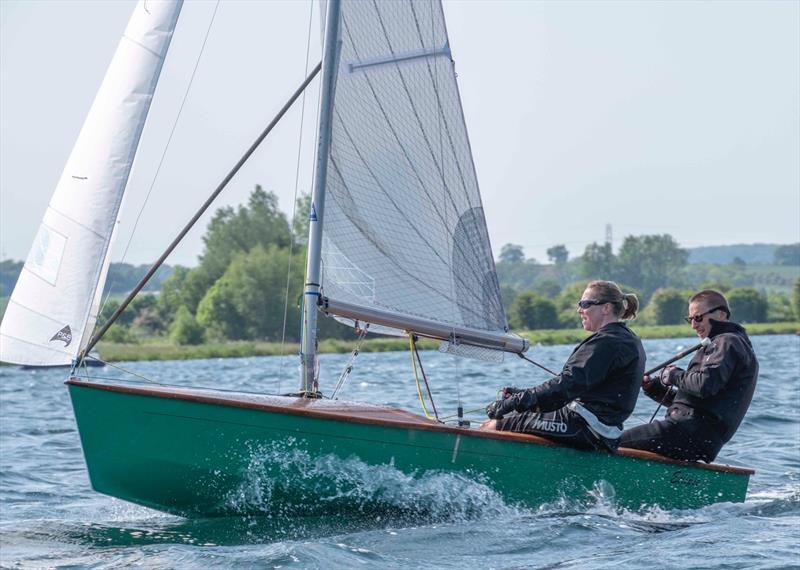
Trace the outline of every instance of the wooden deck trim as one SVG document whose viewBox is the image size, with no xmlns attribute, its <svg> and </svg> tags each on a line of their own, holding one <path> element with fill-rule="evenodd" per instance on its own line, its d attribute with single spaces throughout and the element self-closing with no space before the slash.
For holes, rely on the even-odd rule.
<svg viewBox="0 0 800 570">
<path fill-rule="evenodd" d="M 521 443 L 561 447 L 567 447 L 535 435 L 511 432 L 487 431 L 464 427 L 449 426 L 434 422 L 422 416 L 394 408 L 362 405 L 355 403 L 341 402 L 341 407 L 332 406 L 328 409 L 315 409 L 314 403 L 332 401 L 296 398 L 292 403 L 278 405 L 249 400 L 242 396 L 260 397 L 255 395 L 219 392 L 220 396 L 211 396 L 203 391 L 180 387 L 160 385 L 154 388 L 95 382 L 70 377 L 64 384 L 80 388 L 87 388 L 135 395 L 273 412 L 362 424 L 367 424 L 418 430 L 450 433 L 472 437 L 517 441 Z M 639 459 L 714 471 L 746 475 L 754 475 L 754 469 L 720 464 L 708 464 L 676 460 L 643 450 L 620 448 L 617 455 Z M 263 395 L 263 399 L 284 397 Z"/>
</svg>

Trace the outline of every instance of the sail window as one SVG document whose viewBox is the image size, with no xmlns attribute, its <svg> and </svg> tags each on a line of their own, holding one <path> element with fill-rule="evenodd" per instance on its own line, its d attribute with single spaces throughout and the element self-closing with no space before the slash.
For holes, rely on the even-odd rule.
<svg viewBox="0 0 800 570">
<path fill-rule="evenodd" d="M 55 287 L 60 267 L 68 238 L 42 223 L 38 231 L 28 258 L 25 268 Z"/>
</svg>

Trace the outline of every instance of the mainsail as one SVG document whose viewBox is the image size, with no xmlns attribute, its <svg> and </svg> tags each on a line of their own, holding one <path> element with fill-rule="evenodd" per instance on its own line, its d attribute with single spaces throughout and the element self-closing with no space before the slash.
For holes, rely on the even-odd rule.
<svg viewBox="0 0 800 570">
<path fill-rule="evenodd" d="M 55 190 L 0 325 L 0 360 L 19 364 L 38 365 L 69 364 L 85 345 L 95 324 L 109 262 L 109 253 L 130 171 L 160 73 L 182 4 L 182 0 L 139 0 Z"/>
<path fill-rule="evenodd" d="M 412 330 L 431 337 L 520 352 L 528 347 L 521 338 L 508 334 L 493 258 L 463 114 L 441 4 L 427 0 L 403 2 L 341 2 L 338 63 L 333 100 L 331 145 L 328 162 L 323 221 L 322 290 L 325 311 L 346 319 L 374 323 L 396 331 Z"/>
</svg>

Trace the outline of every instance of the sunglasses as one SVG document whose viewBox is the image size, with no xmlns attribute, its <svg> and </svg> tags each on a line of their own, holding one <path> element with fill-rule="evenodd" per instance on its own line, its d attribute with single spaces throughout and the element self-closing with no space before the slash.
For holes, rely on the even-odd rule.
<svg viewBox="0 0 800 570">
<path fill-rule="evenodd" d="M 602 305 L 608 303 L 605 301 L 594 300 L 590 299 L 591 300 L 580 300 L 577 304 L 579 308 L 585 310 L 592 306 L 597 305 Z"/>
<path fill-rule="evenodd" d="M 705 316 L 718 310 L 726 310 L 725 306 L 718 306 L 714 308 L 698 315 L 690 316 L 683 318 L 689 324 L 702 322 Z"/>
</svg>

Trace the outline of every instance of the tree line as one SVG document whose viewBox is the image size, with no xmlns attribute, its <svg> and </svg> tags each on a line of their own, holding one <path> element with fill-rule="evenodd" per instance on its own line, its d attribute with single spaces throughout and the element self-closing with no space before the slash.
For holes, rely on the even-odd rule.
<svg viewBox="0 0 800 570">
<path fill-rule="evenodd" d="M 774 265 L 782 267 L 758 268 L 752 267 L 735 257 L 731 264 L 688 264 L 689 254 L 668 234 L 656 235 L 627 236 L 616 254 L 609 243 L 593 243 L 588 245 L 581 256 L 571 260 L 565 245 L 555 245 L 546 251 L 550 264 L 540 264 L 532 259 L 525 259 L 522 246 L 511 244 L 504 245 L 496 265 L 510 326 L 517 329 L 574 328 L 579 322 L 574 304 L 589 281 L 597 278 L 617 281 L 625 292 L 633 292 L 639 297 L 642 308 L 637 323 L 647 325 L 680 324 L 685 315 L 688 298 L 699 289 L 712 288 L 725 293 L 731 305 L 734 319 L 744 322 L 780 322 L 800 320 L 800 280 L 797 276 L 800 263 L 800 243 L 776 247 Z"/>
<path fill-rule="evenodd" d="M 196 268 L 176 267 L 157 295 L 139 295 L 104 338 L 113 342 L 135 342 L 143 336 L 164 336 L 180 345 L 229 340 L 258 340 L 295 342 L 299 340 L 303 278 L 306 260 L 307 221 L 310 204 L 309 196 L 298 199 L 294 227 L 279 208 L 277 196 L 257 185 L 244 206 L 219 208 L 214 214 L 203 237 L 203 251 Z M 330 337 L 346 337 L 350 332 L 330 319 L 323 319 L 319 322 L 323 333 Z M 120 304 L 113 299 L 102 308 L 100 323 L 108 318 Z"/>
<path fill-rule="evenodd" d="M 291 223 L 279 208 L 276 195 L 256 185 L 245 206 L 220 208 L 215 212 L 203 237 L 203 250 L 197 267 L 162 267 L 143 293 L 139 295 L 106 334 L 105 341 L 134 343 L 149 338 L 167 338 L 179 345 L 231 340 L 299 341 L 301 331 L 303 278 L 306 264 L 307 222 L 311 199 L 306 195 L 297 200 L 295 221 Z M 800 320 L 800 281 L 797 277 L 800 260 L 800 244 L 776 248 L 776 266 L 767 271 L 736 262 L 728 264 L 688 264 L 688 253 L 669 235 L 627 236 L 616 253 L 609 244 L 590 243 L 581 255 L 572 259 L 565 245 L 554 245 L 546 251 L 550 263 L 544 264 L 525 258 L 522 246 L 505 244 L 496 263 L 503 301 L 512 329 L 575 328 L 579 326 L 575 305 L 588 281 L 599 278 L 617 281 L 625 291 L 636 293 L 643 305 L 638 322 L 642 324 L 680 324 L 690 294 L 703 287 L 721 290 L 729 297 L 736 320 L 747 322 L 787 321 Z M 123 294 L 133 288 L 148 267 L 112 263 L 105 291 L 113 296 L 102 307 L 99 324 L 103 324 L 118 307 Z M 0 299 L 7 299 L 23 263 L 8 261 L 0 262 Z M 354 332 L 330 319 L 320 319 L 321 335 L 330 338 L 352 338 Z M 782 266 L 791 261 L 798 261 L 794 266 Z"/>
</svg>

